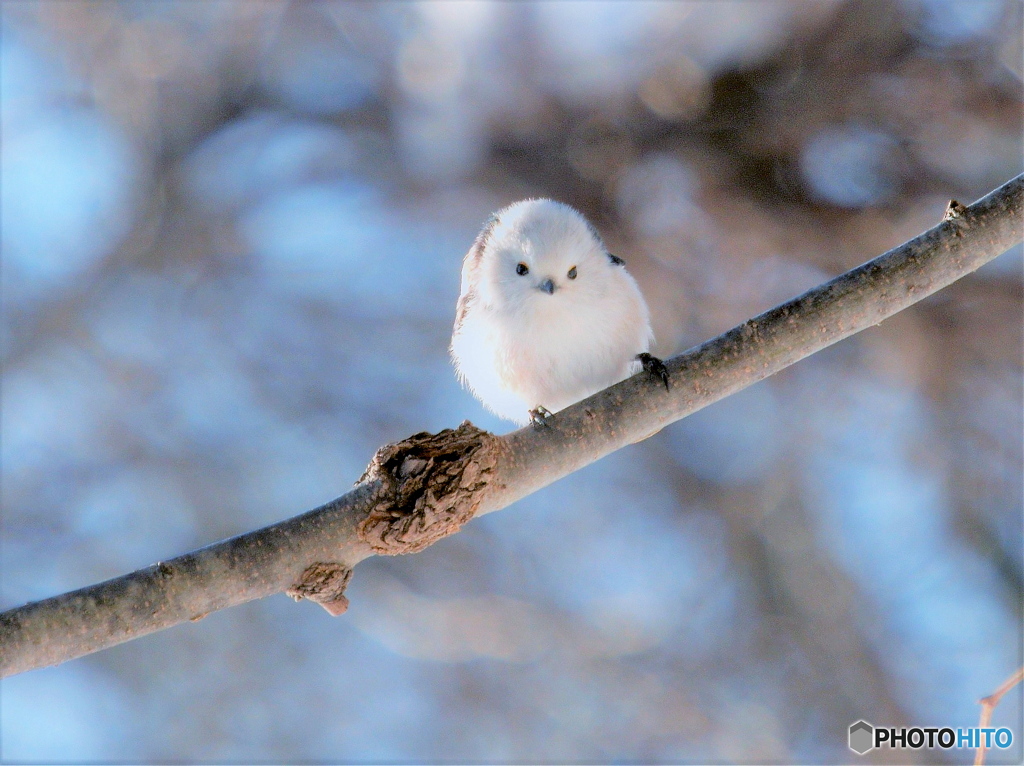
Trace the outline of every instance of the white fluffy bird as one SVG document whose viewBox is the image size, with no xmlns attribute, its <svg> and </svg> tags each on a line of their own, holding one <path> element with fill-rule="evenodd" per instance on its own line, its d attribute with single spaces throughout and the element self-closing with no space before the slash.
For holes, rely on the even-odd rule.
<svg viewBox="0 0 1024 766">
<path fill-rule="evenodd" d="M 648 308 L 634 279 L 626 272 L 623 260 L 609 253 L 595 229 L 573 208 L 546 198 L 516 202 L 491 216 L 464 259 L 451 353 L 459 378 L 490 411 L 517 424 L 540 423 L 549 415 L 645 368 L 669 386 L 665 365 L 648 353 L 653 337 Z"/>
</svg>

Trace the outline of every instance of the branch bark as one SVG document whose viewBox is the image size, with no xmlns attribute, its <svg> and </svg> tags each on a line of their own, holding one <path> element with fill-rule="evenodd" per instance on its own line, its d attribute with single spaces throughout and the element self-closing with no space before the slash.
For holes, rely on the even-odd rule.
<svg viewBox="0 0 1024 766">
<path fill-rule="evenodd" d="M 836 342 L 884 320 L 982 266 L 1022 240 L 1024 175 L 1014 178 L 967 208 L 952 201 L 941 223 L 908 242 L 667 362 L 672 389 L 642 373 L 555 414 L 543 428 L 528 427 L 501 437 L 485 432 L 468 423 L 436 434 L 419 434 L 379 450 L 366 473 L 351 491 L 321 507 L 285 521 L 223 541 L 115 579 L 0 613 L 0 677 L 59 663 L 228 607 L 280 592 L 319 602 L 333 615 L 347 608 L 344 590 L 355 564 L 370 556 L 416 552 L 460 528 L 470 518 L 500 509 L 624 446 L 648 437 L 667 425 L 764 378 Z"/>
</svg>

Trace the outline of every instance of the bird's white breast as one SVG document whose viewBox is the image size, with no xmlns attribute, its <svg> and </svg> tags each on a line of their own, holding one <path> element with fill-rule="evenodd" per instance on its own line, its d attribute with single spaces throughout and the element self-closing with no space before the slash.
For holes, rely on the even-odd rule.
<svg viewBox="0 0 1024 766">
<path fill-rule="evenodd" d="M 489 409 L 498 415 L 524 425 L 529 419 L 528 410 L 541 405 L 555 412 L 631 375 L 636 370 L 635 355 L 648 350 L 652 339 L 648 309 L 633 278 L 620 267 L 610 266 L 614 271 L 600 299 L 577 299 L 569 290 L 532 302 L 528 309 L 504 310 L 481 304 L 470 304 L 453 340 L 452 351 L 460 377 Z"/>
</svg>

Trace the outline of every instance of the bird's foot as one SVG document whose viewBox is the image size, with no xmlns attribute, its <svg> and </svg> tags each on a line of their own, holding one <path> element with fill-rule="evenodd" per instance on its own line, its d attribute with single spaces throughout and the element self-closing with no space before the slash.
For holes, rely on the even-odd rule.
<svg viewBox="0 0 1024 766">
<path fill-rule="evenodd" d="M 637 355 L 636 359 L 640 361 L 645 372 L 661 380 L 665 384 L 666 391 L 670 390 L 669 377 L 668 369 L 662 360 L 648 353 L 644 352 Z"/>
<path fill-rule="evenodd" d="M 552 417 L 552 413 L 541 405 L 537 405 L 535 408 L 528 411 L 531 424 L 535 427 L 548 427 L 547 419 Z"/>
</svg>

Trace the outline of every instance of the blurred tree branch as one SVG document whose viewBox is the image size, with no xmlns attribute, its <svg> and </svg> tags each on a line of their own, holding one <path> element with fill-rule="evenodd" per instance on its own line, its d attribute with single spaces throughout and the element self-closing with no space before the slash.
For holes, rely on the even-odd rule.
<svg viewBox="0 0 1024 766">
<path fill-rule="evenodd" d="M 334 615 L 348 607 L 343 592 L 355 564 L 371 555 L 413 553 L 453 532 L 472 517 L 495 511 L 622 447 L 645 438 L 677 420 L 762 379 L 842 339 L 878 323 L 982 266 L 1022 240 L 1021 214 L 1024 209 L 1024 176 L 1018 176 L 967 208 L 952 201 L 941 223 L 910 241 L 671 360 L 671 391 L 642 373 L 559 412 L 544 428 L 527 428 L 499 437 L 466 424 L 436 435 L 419 434 L 379 450 L 365 475 L 349 493 L 313 511 L 93 586 L 0 613 L 0 672 L 4 676 L 69 660 L 231 606 L 279 592 L 319 602 Z"/>
<path fill-rule="evenodd" d="M 978 728 L 983 729 L 989 728 L 993 711 L 1004 695 L 1024 679 L 1024 666 L 1009 677 L 996 691 L 980 700 L 981 712 Z M 974 766 L 983 766 L 985 758 L 986 747 L 982 741 L 976 751 Z"/>
</svg>

